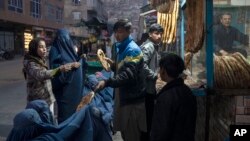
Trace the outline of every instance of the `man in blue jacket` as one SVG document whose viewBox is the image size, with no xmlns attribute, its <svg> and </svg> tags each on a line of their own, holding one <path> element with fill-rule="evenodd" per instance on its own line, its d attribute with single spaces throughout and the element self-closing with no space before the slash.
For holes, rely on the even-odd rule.
<svg viewBox="0 0 250 141">
<path fill-rule="evenodd" d="M 113 61 L 110 59 L 105 58 L 111 65 L 116 74 L 115 76 L 105 81 L 100 81 L 95 90 L 99 90 L 107 87 L 120 88 L 116 91 L 115 96 L 114 122 L 114 129 L 121 132 L 124 141 L 139 141 L 141 137 L 141 133 L 146 131 L 146 123 L 145 98 L 144 94 L 145 86 L 145 82 L 143 74 L 143 57 L 142 52 L 140 48 L 133 40 L 130 35 L 130 32 L 132 24 L 127 19 L 123 19 L 116 22 L 113 29 L 115 37 L 117 41 L 115 45 L 116 52 L 115 55 L 115 60 Z"/>
</svg>

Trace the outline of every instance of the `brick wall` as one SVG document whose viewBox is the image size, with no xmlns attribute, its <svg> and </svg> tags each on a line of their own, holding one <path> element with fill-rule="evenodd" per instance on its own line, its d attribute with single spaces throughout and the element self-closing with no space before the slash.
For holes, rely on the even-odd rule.
<svg viewBox="0 0 250 141">
<path fill-rule="evenodd" d="M 205 97 L 197 97 L 197 104 L 198 110 L 197 115 L 196 136 L 196 141 L 208 141 L 205 137 L 207 131 L 209 136 L 209 141 L 225 141 L 225 140 L 229 135 L 229 128 L 231 124 L 250 124 L 250 97 L 248 96 L 229 96 L 215 95 L 211 95 L 213 96 Z M 207 125 L 206 124 L 206 115 L 207 117 L 206 109 L 207 103 L 205 102 L 209 99 L 210 103 L 208 116 L 209 122 L 209 130 L 206 129 Z"/>
<path fill-rule="evenodd" d="M 215 96 L 211 96 L 210 110 L 209 131 L 209 141 L 224 141 L 229 135 L 229 128 L 230 124 L 234 124 L 235 118 L 235 104 L 236 106 L 235 100 L 235 96 L 229 96 L 213 95 Z"/>
<path fill-rule="evenodd" d="M 236 99 L 236 115 L 235 120 L 236 124 L 250 124 L 250 97 L 248 96 L 237 96 Z"/>
</svg>

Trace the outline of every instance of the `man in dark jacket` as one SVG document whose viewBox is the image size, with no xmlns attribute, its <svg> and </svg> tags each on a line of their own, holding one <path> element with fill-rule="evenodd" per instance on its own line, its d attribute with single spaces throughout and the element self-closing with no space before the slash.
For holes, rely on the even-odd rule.
<svg viewBox="0 0 250 141">
<path fill-rule="evenodd" d="M 162 57 L 159 64 L 160 68 L 160 76 L 162 80 L 168 82 L 162 89 L 159 93 L 155 104 L 153 118 L 152 122 L 151 137 L 150 136 L 151 141 L 194 141 L 196 120 L 197 106 L 196 99 L 189 87 L 184 84 L 184 80 L 180 76 L 184 69 L 184 62 L 180 57 L 175 54 L 167 54 Z"/>
<path fill-rule="evenodd" d="M 144 97 L 145 82 L 144 77 L 142 72 L 143 68 L 143 57 L 142 52 L 139 46 L 134 42 L 130 36 L 130 32 L 132 24 L 127 20 L 123 19 L 116 22 L 113 29 L 114 33 L 117 43 L 114 45 L 115 49 L 115 62 L 107 58 L 106 59 L 111 65 L 116 73 L 115 76 L 105 81 L 99 81 L 99 83 L 96 87 L 96 91 L 107 87 L 120 88 L 116 90 L 115 97 L 114 122 L 114 129 L 117 131 L 121 131 L 122 136 L 124 141 L 139 141 L 141 137 L 141 133 L 146 131 L 146 115 Z"/>
<path fill-rule="evenodd" d="M 249 36 L 242 33 L 237 29 L 236 28 L 231 26 L 230 24 L 231 22 L 231 14 L 229 13 L 223 13 L 220 18 L 220 22 L 222 22 L 217 26 L 215 26 L 214 31 L 215 49 L 215 51 L 222 54 L 229 53 L 240 52 L 243 56 L 247 57 L 247 53 L 245 49 L 241 48 L 235 48 L 234 46 L 234 42 L 236 41 L 246 46 L 248 46 L 249 42 Z"/>
<path fill-rule="evenodd" d="M 142 52 L 143 52 L 143 56 L 145 67 L 146 86 L 146 92 L 145 97 L 146 95 L 145 101 L 146 111 L 147 125 L 147 129 L 148 133 L 147 134 L 147 138 L 149 138 L 149 133 L 151 129 L 152 119 L 153 112 L 154 106 L 154 102 L 156 94 L 156 82 L 158 71 L 158 66 L 160 57 L 158 52 L 162 37 L 163 29 L 161 25 L 155 23 L 150 26 L 149 31 L 148 33 L 149 37 L 141 46 Z"/>
</svg>

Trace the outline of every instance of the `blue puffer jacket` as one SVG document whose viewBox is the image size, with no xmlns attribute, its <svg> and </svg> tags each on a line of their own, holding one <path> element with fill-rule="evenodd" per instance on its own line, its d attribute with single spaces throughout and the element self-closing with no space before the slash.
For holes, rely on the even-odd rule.
<svg viewBox="0 0 250 141">
<path fill-rule="evenodd" d="M 144 101 L 144 96 L 143 92 L 145 91 L 145 78 L 142 74 L 143 68 L 143 55 L 141 50 L 139 46 L 133 41 L 131 37 L 129 37 L 120 43 L 116 43 L 115 48 L 116 48 L 115 59 L 116 59 L 115 63 L 115 67 L 113 67 L 113 68 L 116 73 L 116 75 L 112 78 L 111 78 L 106 81 L 106 85 L 112 87 L 116 88 L 119 87 L 120 97 L 120 102 L 121 106 L 124 105 L 131 103 L 137 103 L 143 101 Z"/>
</svg>

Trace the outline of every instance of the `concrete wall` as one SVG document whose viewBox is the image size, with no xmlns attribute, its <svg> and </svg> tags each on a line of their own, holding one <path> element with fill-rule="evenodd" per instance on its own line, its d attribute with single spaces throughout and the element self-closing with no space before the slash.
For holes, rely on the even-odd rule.
<svg viewBox="0 0 250 141">
<path fill-rule="evenodd" d="M 75 5 L 71 0 L 66 0 L 64 6 L 64 28 L 66 28 L 70 31 L 71 35 L 81 37 L 87 36 L 87 29 L 84 27 L 74 27 L 74 25 L 75 25 L 81 21 L 81 19 L 85 20 L 86 22 L 87 18 L 87 7 L 86 0 L 81 0 L 81 3 L 79 5 Z M 78 13 L 79 19 L 76 19 L 74 16 L 75 13 Z"/>
<path fill-rule="evenodd" d="M 250 1 L 248 0 L 231 0 L 231 5 L 244 6 L 250 6 Z"/>
<path fill-rule="evenodd" d="M 71 0 L 67 0 L 65 1 L 64 10 L 64 27 L 68 29 L 71 33 L 73 36 L 82 37 L 86 37 L 88 36 L 88 32 L 87 27 L 82 26 L 80 27 L 76 27 L 74 26 L 82 20 L 86 21 L 90 20 L 91 17 L 96 16 L 94 17 L 99 17 L 103 20 L 106 15 L 107 17 L 107 13 L 104 11 L 103 2 L 99 0 L 81 0 L 80 3 L 80 4 L 75 5 Z M 74 16 L 75 13 L 76 15 L 80 17 L 77 20 Z"/>
<path fill-rule="evenodd" d="M 145 0 L 106 0 L 104 4 L 106 10 L 108 14 L 108 18 L 110 22 L 114 22 L 118 19 L 126 18 L 130 20 L 132 22 L 133 26 L 132 32 L 134 30 L 135 33 L 132 34 L 136 37 L 138 36 L 137 33 L 139 30 L 139 22 L 140 8 L 144 5 L 145 1 L 144 3 Z"/>
<path fill-rule="evenodd" d="M 47 13 L 46 8 L 44 5 L 46 5 L 47 1 L 40 1 L 42 2 L 41 7 L 42 8 L 41 11 L 42 17 L 39 19 L 34 18 L 30 16 L 30 1 L 26 0 L 24 1 L 23 2 L 23 13 L 19 13 L 12 11 L 8 10 L 8 3 L 6 2 L 3 4 L 5 5 L 3 9 L 0 10 L 0 19 L 4 21 L 8 21 L 23 24 L 37 26 L 51 28 L 57 28 L 55 29 L 62 27 L 62 23 L 61 23 L 50 21 L 45 18 L 46 16 L 45 14 Z M 48 3 L 50 3 L 50 4 L 58 7 L 63 8 L 63 2 L 61 2 L 57 0 L 49 0 Z"/>
</svg>

